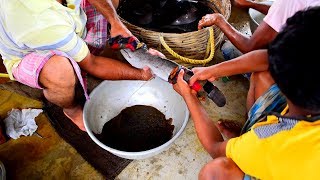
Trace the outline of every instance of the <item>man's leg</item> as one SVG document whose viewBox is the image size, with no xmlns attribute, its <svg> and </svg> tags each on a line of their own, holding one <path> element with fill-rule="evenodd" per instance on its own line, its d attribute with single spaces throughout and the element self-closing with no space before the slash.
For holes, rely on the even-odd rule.
<svg viewBox="0 0 320 180">
<path fill-rule="evenodd" d="M 275 83 L 273 79 L 268 71 L 263 71 L 265 72 L 258 72 L 252 73 L 250 80 L 250 86 L 247 97 L 247 111 L 249 111 L 257 99 L 261 96 Z"/>
<path fill-rule="evenodd" d="M 250 85 L 250 91 L 248 92 L 247 103 L 248 112 L 247 115 L 247 120 L 242 129 L 240 133 L 244 133 L 250 130 L 253 125 L 261 120 L 265 119 L 265 115 L 269 114 L 271 112 L 281 112 L 286 105 L 286 99 L 284 95 L 280 91 L 280 90 L 276 84 L 268 71 L 264 71 L 266 72 L 253 73 Z"/>
<path fill-rule="evenodd" d="M 259 97 L 260 97 L 268 91 L 271 86 L 275 83 L 270 74 L 268 71 L 264 71 L 266 72 L 258 72 L 252 73 L 250 80 L 250 85 L 247 97 L 247 113 Z M 244 122 L 242 123 L 237 121 L 227 120 L 220 120 L 222 121 L 218 121 L 217 126 L 222 134 L 228 139 L 239 136 L 241 131 L 242 125 L 243 127 Z"/>
<path fill-rule="evenodd" d="M 224 157 L 221 157 L 217 158 L 205 165 L 201 170 L 199 174 L 199 180 L 215 179 L 216 180 L 241 180 L 244 178 L 244 174 L 232 160 L 228 158 Z"/>
<path fill-rule="evenodd" d="M 82 130 L 85 130 L 83 122 L 82 113 L 82 106 L 76 103 L 74 99 L 75 95 L 75 86 L 78 80 L 75 74 L 73 67 L 70 62 L 66 57 L 60 56 L 55 55 L 50 58 L 44 66 L 40 72 L 39 81 L 43 88 L 44 95 L 47 99 L 49 101 L 63 108 L 64 113 Z"/>
</svg>

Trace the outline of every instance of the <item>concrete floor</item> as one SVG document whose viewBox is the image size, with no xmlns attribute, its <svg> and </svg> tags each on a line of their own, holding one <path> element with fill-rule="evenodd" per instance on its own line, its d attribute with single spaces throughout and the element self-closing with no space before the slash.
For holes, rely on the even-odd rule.
<svg viewBox="0 0 320 180">
<path fill-rule="evenodd" d="M 138 179 L 173 179 L 185 179 L 192 180 L 198 178 L 198 174 L 201 168 L 212 159 L 206 151 L 205 151 L 197 137 L 192 119 L 190 118 L 185 130 L 181 135 L 169 149 L 151 158 L 143 160 L 136 160 L 131 163 L 118 175 L 117 179 L 125 180 Z M 213 121 L 217 121 L 220 119 L 227 119 L 240 121 L 244 121 L 246 110 L 246 98 L 249 85 L 249 81 L 241 76 L 230 77 L 230 81 L 226 82 L 218 81 L 213 83 L 223 91 L 226 96 L 227 100 L 226 106 L 219 108 L 212 102 L 207 99 L 202 102 L 210 117 Z M 234 27 L 247 35 L 252 35 L 249 26 L 249 18 L 247 12 L 233 7 L 231 16 L 229 20 Z M 222 60 L 221 52 L 217 51 L 214 61 L 218 62 Z"/>
<path fill-rule="evenodd" d="M 104 179 L 102 175 L 98 172 L 80 156 L 74 148 L 63 140 L 55 131 L 55 130 L 51 125 L 46 116 L 42 113 L 35 119 L 38 126 L 37 133 L 41 135 L 43 139 L 35 135 L 31 136 L 23 136 L 15 140 L 11 139 L 5 143 L 0 145 L 0 161 L 2 161 L 7 171 L 7 179 L 85 179 Z M 0 90 L 0 120 L 2 120 L 6 117 L 8 112 L 13 108 L 23 109 L 26 108 L 42 108 L 42 103 L 6 90 Z"/>
<path fill-rule="evenodd" d="M 207 163 L 212 160 L 208 153 L 204 150 L 197 137 L 191 117 L 185 129 L 181 135 L 169 149 L 151 158 L 143 160 L 135 160 L 126 167 L 117 178 L 125 180 L 130 179 L 197 179 L 200 169 Z M 246 94 L 248 87 L 248 81 L 241 78 L 236 78 L 226 83 L 220 82 L 215 83 L 225 94 L 227 98 L 227 105 L 221 109 L 208 100 L 202 102 L 213 121 L 219 120 L 220 118 L 236 120 L 244 120 Z"/>
<path fill-rule="evenodd" d="M 17 141 L 10 141 L 0 146 L 0 160 L 5 159 L 11 163 L 8 167 L 15 167 L 18 174 L 14 179 L 104 179 L 103 175 L 96 171 L 68 144 L 63 141 L 54 131 L 48 122 L 40 117 L 39 124 L 39 131 L 45 134 L 45 137 L 49 138 L 50 142 L 45 146 L 41 146 L 45 141 L 36 137 L 25 137 L 21 138 Z M 143 160 L 135 160 L 131 163 L 120 173 L 116 179 L 121 179 L 125 180 L 130 179 L 196 179 L 201 168 L 212 159 L 205 151 L 199 141 L 196 135 L 192 119 L 189 119 L 188 125 L 181 135 L 169 149 L 151 158 Z M 244 120 L 246 95 L 248 88 L 248 81 L 241 76 L 230 77 L 230 81 L 225 83 L 220 81 L 214 82 L 225 94 L 227 98 L 227 103 L 225 107 L 221 108 L 216 107 L 213 103 L 208 100 L 202 102 L 213 121 L 221 119 Z M 245 11 L 233 8 L 229 21 L 238 29 L 250 35 L 248 20 L 248 16 Z M 32 160 L 33 156 L 25 156 L 30 152 L 26 145 L 28 141 L 37 141 L 38 146 L 30 147 L 32 149 L 42 147 L 42 150 L 33 151 L 40 154 L 36 160 Z M 221 61 L 221 52 L 217 52 L 215 58 L 216 62 Z M 22 159 L 19 163 L 16 159 L 10 157 L 13 153 L 19 155 L 15 157 Z M 25 145 L 18 146 L 19 142 Z M 22 161 L 25 164 L 18 165 Z"/>
</svg>

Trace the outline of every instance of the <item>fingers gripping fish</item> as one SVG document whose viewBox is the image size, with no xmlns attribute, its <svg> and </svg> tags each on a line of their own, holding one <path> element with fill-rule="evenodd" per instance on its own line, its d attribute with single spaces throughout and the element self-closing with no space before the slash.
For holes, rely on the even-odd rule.
<svg viewBox="0 0 320 180">
<path fill-rule="evenodd" d="M 137 68 L 142 68 L 148 66 L 152 71 L 155 75 L 164 80 L 173 84 L 175 84 L 178 75 L 181 69 L 184 69 L 185 73 L 184 76 L 184 80 L 188 82 L 193 75 L 193 72 L 185 67 L 180 65 L 175 62 L 168 59 L 162 58 L 158 56 L 155 56 L 149 53 L 147 48 L 145 44 L 142 47 L 134 51 L 127 49 L 121 49 L 120 51 L 124 58 L 133 66 Z M 191 88 L 198 92 L 203 91 L 207 93 L 208 98 L 212 100 L 217 106 L 221 107 L 226 104 L 226 99 L 223 93 L 214 85 L 210 81 L 205 81 L 201 83 L 197 80 Z"/>
</svg>

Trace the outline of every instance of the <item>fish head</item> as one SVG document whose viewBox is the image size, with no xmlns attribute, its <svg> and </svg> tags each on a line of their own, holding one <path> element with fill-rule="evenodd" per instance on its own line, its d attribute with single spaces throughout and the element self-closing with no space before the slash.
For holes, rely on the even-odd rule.
<svg viewBox="0 0 320 180">
<path fill-rule="evenodd" d="M 150 54 L 145 46 L 142 47 L 134 51 L 132 51 L 128 49 L 121 49 L 120 51 L 123 56 L 132 66 L 140 69 L 146 67 L 146 66 L 150 68 L 153 74 L 166 81 L 168 81 L 170 75 L 175 68 L 179 65 L 171 60 Z"/>
</svg>

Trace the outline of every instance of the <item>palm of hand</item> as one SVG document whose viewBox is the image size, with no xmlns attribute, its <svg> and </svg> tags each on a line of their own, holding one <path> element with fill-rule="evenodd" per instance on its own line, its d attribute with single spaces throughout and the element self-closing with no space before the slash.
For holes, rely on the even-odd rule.
<svg viewBox="0 0 320 180">
<path fill-rule="evenodd" d="M 219 17 L 220 19 L 221 14 L 217 13 L 213 13 L 215 14 L 208 14 L 202 17 L 203 18 L 199 21 L 198 25 L 198 29 L 203 29 L 201 28 L 206 27 L 210 26 L 215 25 L 218 19 Z"/>
</svg>

